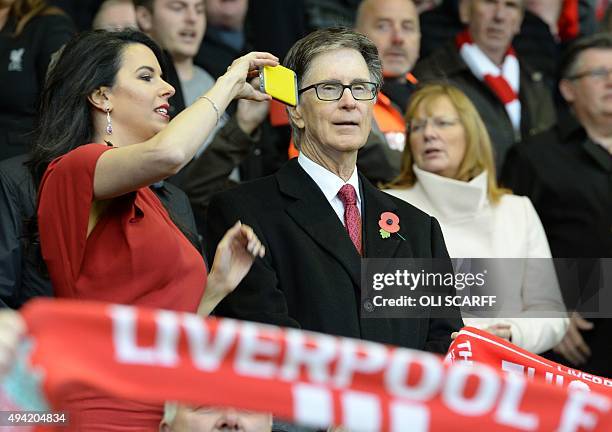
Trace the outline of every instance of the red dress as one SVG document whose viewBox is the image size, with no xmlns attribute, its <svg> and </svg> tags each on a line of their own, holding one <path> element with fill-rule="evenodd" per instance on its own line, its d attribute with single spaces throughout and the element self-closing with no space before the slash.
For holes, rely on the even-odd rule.
<svg viewBox="0 0 612 432">
<path fill-rule="evenodd" d="M 96 164 L 101 154 L 113 148 L 100 144 L 87 144 L 79 147 L 52 162 L 44 173 L 39 192 L 38 219 L 42 253 L 57 297 L 85 299 L 182 311 L 195 312 L 203 295 L 206 279 L 206 269 L 202 256 L 171 220 L 166 210 L 152 191 L 146 188 L 112 199 L 88 238 L 87 231 L 90 211 L 93 200 L 93 181 Z M 78 421 L 80 430 L 114 430 L 131 431 L 156 430 L 163 412 L 163 407 L 147 405 L 109 398 L 90 390 L 72 392 L 70 399 L 62 408 L 70 412 L 72 426 Z"/>
</svg>

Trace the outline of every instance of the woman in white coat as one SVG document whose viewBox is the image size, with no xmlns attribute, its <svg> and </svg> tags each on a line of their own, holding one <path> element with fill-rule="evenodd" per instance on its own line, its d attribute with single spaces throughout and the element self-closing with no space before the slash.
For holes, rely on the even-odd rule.
<svg viewBox="0 0 612 432">
<path fill-rule="evenodd" d="M 496 284 L 496 293 L 503 293 L 503 310 L 494 318 L 474 318 L 464 315 L 464 324 L 488 330 L 531 352 L 540 353 L 550 349 L 560 342 L 567 328 L 568 321 L 561 312 L 564 308 L 552 260 L 536 258 L 552 258 L 543 227 L 528 197 L 513 196 L 510 191 L 499 188 L 497 184 L 491 144 L 486 128 L 471 101 L 458 88 L 445 84 L 428 84 L 413 94 L 406 115 L 409 120 L 400 176 L 390 184 L 387 192 L 412 204 L 437 218 L 440 222 L 449 253 L 452 258 L 522 258 L 518 260 L 495 260 L 496 275 L 501 275 L 502 289 Z"/>
</svg>

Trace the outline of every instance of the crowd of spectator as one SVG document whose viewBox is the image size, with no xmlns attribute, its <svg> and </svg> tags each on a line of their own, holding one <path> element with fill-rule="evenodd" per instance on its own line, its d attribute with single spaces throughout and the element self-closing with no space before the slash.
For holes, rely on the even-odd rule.
<svg viewBox="0 0 612 432">
<path fill-rule="evenodd" d="M 612 6 L 597 0 L 0 0 L 0 199 L 0 307 L 17 310 L 35 296 L 96 300 L 223 316 L 368 340 L 443 354 L 463 324 L 484 329 L 534 353 L 592 374 L 612 377 L 612 313 L 597 299 L 612 286 L 612 239 Z M 362 309 L 361 264 L 364 258 L 423 258 L 436 260 L 452 271 L 450 258 L 493 258 L 525 261 L 501 271 L 507 316 L 480 318 L 450 307 L 440 313 L 412 318 L 366 318 Z M 171 431 L 240 428 L 247 430 L 301 430 L 265 415 L 168 403 L 165 408 L 111 398 L 86 389 L 64 405 L 87 430 L 112 430 L 139 424 Z M 296 72 L 299 103 L 288 108 L 260 91 L 257 69 L 281 63 Z M 17 314 L 0 317 L 0 369 L 7 367 L 2 350 L 23 330 Z M 572 276 L 553 259 L 571 259 Z M 120 412 L 115 423 L 109 424 L 110 413 Z"/>
</svg>

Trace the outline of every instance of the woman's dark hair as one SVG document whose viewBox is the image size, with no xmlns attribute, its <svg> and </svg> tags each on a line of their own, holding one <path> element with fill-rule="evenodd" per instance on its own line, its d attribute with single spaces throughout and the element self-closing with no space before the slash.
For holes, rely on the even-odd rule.
<svg viewBox="0 0 612 432">
<path fill-rule="evenodd" d="M 82 33 L 76 36 L 64 46 L 58 57 L 52 60 L 41 96 L 39 108 L 39 120 L 28 164 L 37 191 L 47 166 L 55 159 L 82 145 L 91 143 L 95 136 L 92 114 L 92 106 L 87 98 L 101 86 L 112 87 L 122 64 L 122 55 L 126 47 L 132 44 L 142 44 L 150 48 L 156 57 L 163 71 L 167 70 L 161 48 L 147 36 L 141 32 L 130 30 L 118 32 L 110 32 L 103 30 L 95 30 Z M 28 242 L 38 250 L 38 226 L 36 216 L 26 222 Z M 167 208 L 168 213 L 175 224 L 199 250 L 198 237 L 177 220 L 171 209 Z"/>
<path fill-rule="evenodd" d="M 103 86 L 112 87 L 122 63 L 122 55 L 125 48 L 132 44 L 142 44 L 151 49 L 164 70 L 163 56 L 159 47 L 145 34 L 135 31 L 109 32 L 102 30 L 83 32 L 67 43 L 59 57 L 51 64 L 40 99 L 38 124 L 30 157 L 29 167 L 37 188 L 48 165 L 56 158 L 65 154 L 79 146 L 92 142 L 95 134 L 91 112 L 92 108 L 88 98 L 95 90 Z"/>
</svg>

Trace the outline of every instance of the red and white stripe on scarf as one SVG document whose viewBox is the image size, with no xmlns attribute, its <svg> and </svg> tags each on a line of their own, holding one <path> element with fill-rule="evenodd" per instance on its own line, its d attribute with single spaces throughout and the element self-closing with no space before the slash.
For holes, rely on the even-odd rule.
<svg viewBox="0 0 612 432">
<path fill-rule="evenodd" d="M 457 35 L 456 42 L 460 55 L 471 71 L 477 78 L 486 83 L 498 98 L 504 105 L 507 113 L 515 131 L 520 131 L 521 113 L 521 104 L 519 99 L 520 81 L 520 70 L 519 63 L 514 50 L 510 45 L 507 51 L 500 69 L 473 41 L 468 31 L 466 30 Z"/>
<path fill-rule="evenodd" d="M 447 354 L 446 360 L 452 363 L 487 364 L 499 370 L 509 373 L 516 373 L 529 379 L 541 381 L 563 388 L 578 389 L 598 392 L 612 396 L 612 379 L 594 375 L 553 362 L 514 345 L 506 340 L 493 335 L 485 331 L 470 327 L 464 327 L 451 345 Z"/>
<path fill-rule="evenodd" d="M 487 365 L 444 364 L 441 357 L 429 353 L 381 345 L 376 343 L 228 319 L 205 319 L 191 314 L 90 302 L 52 299 L 34 299 L 21 309 L 30 335 L 34 340 L 31 366 L 42 374 L 45 394 L 55 409 L 62 409 L 61 399 L 83 384 L 118 397 L 152 403 L 174 400 L 209 406 L 232 406 L 243 409 L 268 412 L 287 420 L 313 427 L 342 424 L 354 432 L 389 431 L 393 432 L 492 431 L 612 431 L 612 399 L 608 393 L 577 391 L 515 374 L 506 374 Z"/>
</svg>

